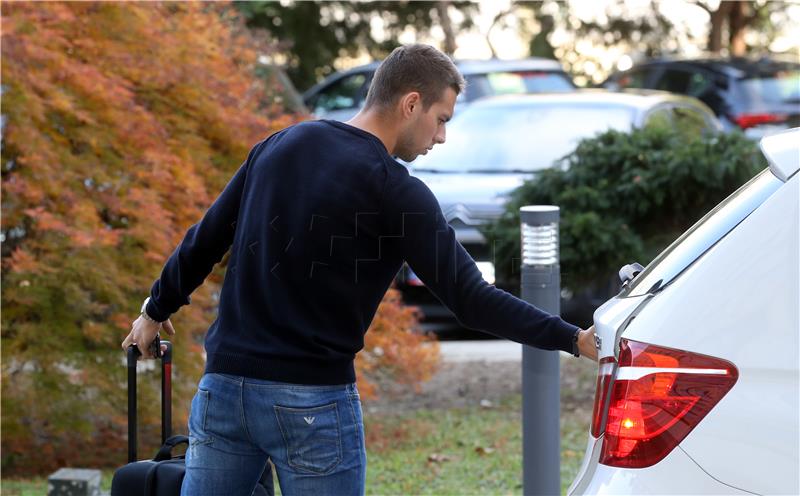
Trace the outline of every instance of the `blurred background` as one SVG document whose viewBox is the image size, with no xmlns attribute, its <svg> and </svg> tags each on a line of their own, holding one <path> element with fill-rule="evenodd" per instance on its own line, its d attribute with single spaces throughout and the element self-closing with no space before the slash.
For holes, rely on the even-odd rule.
<svg viewBox="0 0 800 496">
<path fill-rule="evenodd" d="M 437 2 L 245 2 L 233 4 L 246 16 L 248 27 L 265 30 L 283 49 L 265 59 L 284 67 L 298 90 L 305 91 L 330 73 L 381 59 L 398 44 L 417 42 L 433 44 L 455 59 L 517 59 L 532 56 L 558 59 L 579 87 L 602 83 L 613 71 L 630 69 L 633 64 L 655 57 L 673 55 L 684 57 L 782 54 L 797 58 L 798 42 L 795 31 L 800 20 L 800 6 L 795 2 L 722 2 L 710 0 L 664 2 L 640 0 L 611 1 L 521 2 L 499 0 L 492 2 L 443 1 Z"/>
<path fill-rule="evenodd" d="M 756 1 L 587 1 L 283 2 L 184 3 L 2 2 L 2 160 L 2 476 L 42 475 L 62 465 L 112 467 L 125 462 L 125 367 L 120 345 L 162 265 L 190 225 L 196 223 L 256 142 L 284 127 L 309 118 L 348 119 L 360 109 L 378 62 L 400 43 L 426 42 L 451 55 L 470 84 L 459 100 L 446 143 L 405 167 L 431 187 L 451 224 L 489 283 L 516 294 L 519 287 L 519 207 L 530 203 L 561 206 L 562 314 L 579 325 L 590 325 L 592 310 L 619 289 L 618 268 L 636 260 L 644 265 L 701 216 L 766 165 L 757 148 L 757 138 L 800 123 L 800 3 Z M 385 379 L 416 386 L 432 376 L 439 364 L 437 339 L 487 337 L 462 328 L 407 266 L 385 298 L 358 357 L 359 383 L 367 402 Z M 189 401 L 203 368 L 202 336 L 215 316 L 225 259 L 176 317 L 174 430 L 184 432 Z M 155 447 L 159 431 L 158 372 L 144 365 L 140 404 L 143 452 Z"/>
</svg>

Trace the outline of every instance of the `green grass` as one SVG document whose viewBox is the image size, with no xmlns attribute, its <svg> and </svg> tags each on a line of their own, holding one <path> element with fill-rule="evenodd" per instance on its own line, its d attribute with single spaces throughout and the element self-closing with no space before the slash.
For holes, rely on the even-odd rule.
<svg viewBox="0 0 800 496">
<path fill-rule="evenodd" d="M 522 478 L 521 397 L 511 397 L 489 409 L 477 407 L 464 409 L 426 410 L 404 415 L 383 415 L 379 418 L 365 414 L 368 452 L 367 494 L 383 495 L 435 494 L 439 495 L 494 494 L 522 494 Z M 586 446 L 589 415 L 583 411 L 569 411 L 562 406 L 561 447 L 561 485 L 563 494 L 576 475 Z M 2 494 L 10 496 L 38 496 L 47 494 L 46 477 L 21 480 L 2 480 Z M 103 474 L 102 489 L 109 492 L 113 470 L 105 470 Z"/>
<path fill-rule="evenodd" d="M 3 479 L 0 485 L 0 493 L 4 496 L 43 496 L 47 495 L 47 477 L 38 477 L 29 479 Z M 114 471 L 113 469 L 102 470 L 101 489 L 106 492 L 109 492 Z"/>
<path fill-rule="evenodd" d="M 365 423 L 368 455 L 367 493 L 371 495 L 414 495 L 419 494 L 458 495 L 522 494 L 521 396 L 515 395 L 496 404 L 491 408 L 474 407 L 419 411 L 401 415 L 372 415 L 365 411 Z M 570 362 L 569 371 L 562 365 L 561 445 L 561 489 L 564 494 L 578 471 L 586 446 L 590 417 L 592 381 L 596 373 L 596 365 Z M 1 493 L 8 496 L 38 496 L 47 494 L 46 476 L 22 480 L 2 480 Z M 114 470 L 103 470 L 102 491 L 109 491 Z"/>
<path fill-rule="evenodd" d="M 368 459 L 367 493 L 379 495 L 412 494 L 464 495 L 469 494 L 522 494 L 522 458 L 521 403 L 519 396 L 507 399 L 491 409 L 473 408 L 436 411 L 424 411 L 411 415 L 367 419 Z M 562 416 L 562 447 L 561 485 L 563 494 L 576 476 L 585 449 L 588 433 L 588 416 L 583 412 L 563 411 Z M 382 440 L 372 440 L 379 432 Z"/>
</svg>

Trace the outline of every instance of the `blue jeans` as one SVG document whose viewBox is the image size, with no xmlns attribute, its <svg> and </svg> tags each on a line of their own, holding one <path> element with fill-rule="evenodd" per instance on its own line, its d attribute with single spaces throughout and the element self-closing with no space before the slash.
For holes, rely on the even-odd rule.
<svg viewBox="0 0 800 496">
<path fill-rule="evenodd" d="M 224 374 L 209 373 L 203 376 L 192 402 L 189 421 L 190 445 L 186 455 L 186 471 L 181 494 L 185 496 L 238 495 L 251 496 L 270 458 L 274 464 L 282 495 L 361 495 L 365 494 L 366 460 L 361 404 L 356 384 L 310 386 L 283 383 Z"/>
</svg>

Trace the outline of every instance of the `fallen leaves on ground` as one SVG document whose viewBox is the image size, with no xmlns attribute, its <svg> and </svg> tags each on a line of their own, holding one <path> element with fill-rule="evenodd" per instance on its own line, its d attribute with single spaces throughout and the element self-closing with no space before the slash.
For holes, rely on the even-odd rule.
<svg viewBox="0 0 800 496">
<path fill-rule="evenodd" d="M 451 457 L 447 455 L 443 454 L 435 453 L 431 453 L 428 457 L 427 461 L 433 463 L 441 463 L 446 462 L 451 460 Z"/>
</svg>

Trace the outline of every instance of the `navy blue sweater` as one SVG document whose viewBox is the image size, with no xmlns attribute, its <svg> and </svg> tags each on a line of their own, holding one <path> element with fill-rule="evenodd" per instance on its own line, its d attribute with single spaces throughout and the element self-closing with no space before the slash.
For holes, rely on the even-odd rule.
<svg viewBox="0 0 800 496">
<path fill-rule="evenodd" d="M 363 337 L 387 289 L 405 261 L 464 326 L 544 349 L 572 350 L 572 337 L 577 328 L 485 282 L 474 262 L 455 237 L 430 189 L 393 159 L 377 136 L 338 121 L 311 121 L 289 127 L 258 143 L 199 223 L 192 226 L 165 265 L 159 280 L 154 283 L 146 312 L 156 320 L 164 320 L 190 301 L 190 296 L 230 248 L 231 253 L 220 297 L 218 316 L 209 329 L 204 343 L 207 354 L 206 371 L 300 384 L 341 384 L 355 381 L 354 356 L 363 346 Z"/>
</svg>

